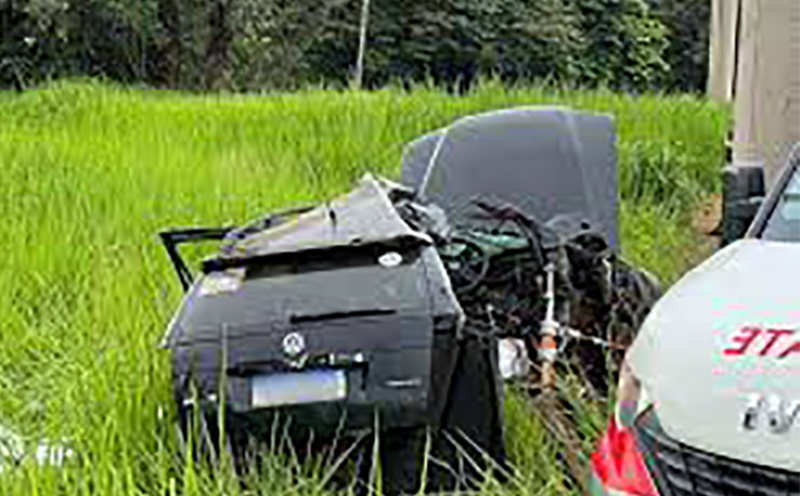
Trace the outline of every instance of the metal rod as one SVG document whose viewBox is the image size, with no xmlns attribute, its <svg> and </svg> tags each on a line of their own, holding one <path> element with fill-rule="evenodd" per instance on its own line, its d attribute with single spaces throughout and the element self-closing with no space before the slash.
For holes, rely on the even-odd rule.
<svg viewBox="0 0 800 496">
<path fill-rule="evenodd" d="M 360 26 L 359 37 L 359 43 L 355 73 L 355 89 L 361 89 L 363 83 L 364 61 L 366 48 L 368 24 L 369 18 L 370 0 L 362 0 L 362 6 Z"/>
<path fill-rule="evenodd" d="M 546 277 L 546 288 L 545 297 L 547 305 L 545 318 L 541 324 L 539 347 L 538 346 L 539 357 L 542 361 L 542 370 L 541 384 L 543 391 L 554 390 L 556 385 L 555 363 L 557 352 L 557 345 L 556 338 L 558 334 L 559 325 L 555 318 L 555 265 L 551 263 L 545 267 Z"/>
<path fill-rule="evenodd" d="M 578 487 L 580 494 L 588 494 L 586 483 L 588 477 L 585 467 L 578 458 L 580 447 L 580 441 L 576 436 L 570 420 L 566 417 L 560 406 L 557 396 L 556 381 L 556 361 L 558 353 L 557 338 L 562 334 L 561 326 L 555 318 L 556 302 L 555 274 L 557 269 L 556 263 L 552 262 L 546 265 L 544 269 L 547 275 L 545 298 L 547 304 L 545 318 L 541 324 L 539 348 L 539 356 L 542 361 L 541 374 L 541 387 L 539 403 L 546 427 L 551 431 L 556 439 L 563 443 L 565 461 Z"/>
</svg>

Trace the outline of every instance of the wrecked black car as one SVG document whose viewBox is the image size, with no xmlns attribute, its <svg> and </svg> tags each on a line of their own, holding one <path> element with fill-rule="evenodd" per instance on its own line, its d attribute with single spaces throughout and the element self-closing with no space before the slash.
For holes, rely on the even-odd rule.
<svg viewBox="0 0 800 496">
<path fill-rule="evenodd" d="M 402 185 L 366 175 L 352 192 L 317 207 L 271 215 L 244 227 L 172 230 L 160 234 L 187 294 L 169 326 L 163 345 L 172 352 L 174 394 L 185 429 L 193 418 L 213 418 L 223 410 L 230 447 L 236 452 L 252 437 L 267 439 L 279 418 L 286 420 L 294 437 L 312 430 L 320 438 L 376 429 L 381 434 L 380 456 L 386 494 L 417 491 L 427 432 L 433 433 L 431 447 L 441 464 L 428 469 L 428 488 L 452 487 L 456 481 L 477 476 L 478 468 L 457 463 L 458 454 L 470 453 L 486 467 L 504 464 L 503 386 L 498 354 L 503 339 L 516 339 L 525 351 L 522 360 L 551 359 L 571 341 L 577 342 L 572 358 L 585 365 L 586 375 L 606 378 L 607 351 L 624 348 L 657 295 L 657 285 L 649 276 L 619 261 L 616 216 L 616 176 L 613 127 L 610 118 L 561 109 L 524 108 L 471 116 L 409 144 L 403 159 Z M 216 239 L 220 246 L 216 255 L 203 261 L 196 277 L 177 252 L 181 243 Z M 545 353 L 539 339 L 546 328 L 559 348 Z M 528 363 L 521 370 L 535 374 Z"/>
<path fill-rule="evenodd" d="M 365 178 L 356 190 L 328 204 L 277 223 L 274 218 L 226 234 L 218 257 L 204 261 L 201 275 L 189 285 L 186 298 L 171 326 L 164 344 L 172 350 L 175 393 L 184 413 L 193 405 L 200 405 L 207 414 L 214 414 L 224 393 L 231 432 L 259 433 L 268 438 L 277 414 L 290 418 L 296 431 L 312 427 L 319 436 L 373 427 L 378 421 L 379 429 L 396 432 L 400 445 L 385 450 L 384 473 L 406 465 L 390 459 L 407 455 L 414 440 L 425 441 L 408 428 L 423 426 L 450 426 L 472 432 L 488 448 L 502 449 L 500 385 L 489 354 L 467 358 L 480 364 L 484 371 L 465 371 L 464 356 L 483 353 L 460 339 L 464 316 L 430 236 L 410 228 L 398 214 L 385 187 L 374 178 Z M 481 394 L 484 418 L 474 419 L 474 394 Z M 477 425 L 471 430 L 462 417 Z M 408 480 L 404 475 L 390 480 Z M 478 430 L 492 425 L 485 433 Z"/>
</svg>

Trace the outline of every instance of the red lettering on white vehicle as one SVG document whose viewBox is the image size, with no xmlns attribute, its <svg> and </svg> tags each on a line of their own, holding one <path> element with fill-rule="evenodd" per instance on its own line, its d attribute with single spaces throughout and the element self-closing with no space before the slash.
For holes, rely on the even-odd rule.
<svg viewBox="0 0 800 496">
<path fill-rule="evenodd" d="M 800 336 L 797 330 L 789 329 L 764 329 L 752 326 L 746 326 L 730 338 L 734 345 L 723 350 L 724 356 L 740 356 L 745 355 L 772 356 L 781 359 L 793 354 L 800 354 L 800 339 L 790 339 L 795 336 Z M 761 344 L 760 351 L 756 345 Z M 764 339 L 759 339 L 762 335 Z"/>
<path fill-rule="evenodd" d="M 738 335 L 733 336 L 732 341 L 741 345 L 737 348 L 728 348 L 723 351 L 724 355 L 729 356 L 737 356 L 745 354 L 748 348 L 753 342 L 762 332 L 762 330 L 754 327 L 744 327 Z"/>
<path fill-rule="evenodd" d="M 759 354 L 762 356 L 768 355 L 770 351 L 779 339 L 785 336 L 792 336 L 795 332 L 794 330 L 786 329 L 769 329 L 764 332 L 770 335 L 767 342 Z"/>
<path fill-rule="evenodd" d="M 800 353 L 800 341 L 794 343 L 779 355 L 779 358 L 784 358 L 790 354 L 795 353 Z"/>
</svg>

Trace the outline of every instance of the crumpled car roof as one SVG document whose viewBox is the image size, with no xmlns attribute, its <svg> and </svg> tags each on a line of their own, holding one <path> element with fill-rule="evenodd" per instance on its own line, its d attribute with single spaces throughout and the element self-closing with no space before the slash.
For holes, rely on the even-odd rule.
<svg viewBox="0 0 800 496">
<path fill-rule="evenodd" d="M 350 192 L 298 215 L 276 226 L 258 231 L 231 242 L 223 253 L 223 258 L 257 257 L 318 249 L 404 240 L 425 244 L 431 244 L 430 236 L 413 229 L 400 217 L 389 196 L 394 185 L 367 174 L 359 182 L 356 188 Z"/>
</svg>

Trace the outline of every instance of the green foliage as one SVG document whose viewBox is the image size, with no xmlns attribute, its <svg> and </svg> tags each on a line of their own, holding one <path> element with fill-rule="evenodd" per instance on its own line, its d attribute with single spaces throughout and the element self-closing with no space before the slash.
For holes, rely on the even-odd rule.
<svg viewBox="0 0 800 496">
<path fill-rule="evenodd" d="M 488 66 L 488 72 L 497 74 L 507 80 L 515 81 L 522 80 L 529 81 L 539 79 L 568 83 L 577 81 L 580 75 L 581 53 L 585 47 L 585 34 L 580 26 L 581 14 L 575 3 L 566 0 L 518 1 L 510 0 L 499 2 L 498 14 L 495 19 L 496 35 L 489 50 L 491 54 L 484 66 Z"/>
<path fill-rule="evenodd" d="M 369 30 L 370 40 L 367 58 L 367 79 L 371 86 L 380 86 L 391 80 L 416 81 L 430 78 L 436 83 L 451 87 L 457 82 L 464 88 L 479 74 L 493 74 L 508 82 L 546 80 L 563 83 L 640 90 L 655 87 L 665 76 L 667 68 L 662 56 L 666 46 L 665 32 L 660 22 L 641 0 L 445 0 L 407 1 L 373 0 Z M 313 44 L 309 63 L 313 73 L 344 84 L 349 76 L 348 70 L 355 57 L 360 0 L 343 1 L 330 21 L 331 30 L 323 29 L 324 35 Z"/>
<path fill-rule="evenodd" d="M 121 3 L 104 0 L 82 0 L 75 2 L 63 2 L 55 0 L 0 0 L 0 85 L 26 86 L 37 81 L 66 75 L 111 76 L 122 81 L 139 81 L 147 76 L 149 60 L 146 54 L 147 45 L 152 42 L 151 26 L 155 25 L 155 3 L 149 0 L 141 0 Z"/>
<path fill-rule="evenodd" d="M 581 0 L 579 3 L 582 16 L 582 24 L 587 40 L 582 79 L 590 84 L 633 90 L 656 87 L 666 75 L 668 68 L 663 58 L 663 54 L 668 44 L 663 26 L 657 18 L 653 17 L 643 0 Z"/>
<path fill-rule="evenodd" d="M 174 423 L 168 356 L 156 346 L 182 292 L 155 234 L 165 227 L 241 223 L 278 208 L 315 201 L 343 192 L 366 171 L 397 176 L 403 144 L 458 117 L 487 110 L 520 105 L 559 104 L 608 113 L 616 117 L 620 171 L 622 239 L 625 255 L 670 281 L 687 268 L 700 249 L 686 221 L 697 192 L 714 190 L 728 121 L 725 111 L 700 99 L 689 98 L 630 97 L 607 92 L 552 91 L 536 87 L 504 89 L 495 83 L 482 84 L 466 97 L 450 96 L 436 90 L 349 92 L 310 90 L 269 96 L 205 96 L 121 89 L 95 84 L 62 83 L 22 94 L 0 92 L 0 165 L 0 208 L 6 220 L 0 228 L 0 288 L 0 412 L 0 422 L 35 440 L 42 436 L 68 442 L 78 455 L 64 471 L 41 468 L 32 463 L 0 472 L 0 495 L 42 495 L 329 495 L 320 485 L 326 470 L 314 460 L 307 467 L 288 457 L 267 454 L 239 486 L 228 470 L 193 466 L 180 456 Z M 510 446 L 516 473 L 507 485 L 489 481 L 481 496 L 566 493 L 569 487 L 558 460 L 559 441 L 549 436 L 523 396 L 513 395 L 508 401 Z M 576 419 L 588 452 L 606 417 L 605 404 L 575 400 Z"/>
<path fill-rule="evenodd" d="M 656 11 L 667 30 L 669 45 L 664 55 L 667 62 L 670 66 L 670 71 L 665 85 L 667 89 L 673 90 L 701 92 L 705 90 L 708 70 L 708 62 L 709 52 L 708 48 L 711 13 L 711 2 L 707 0 L 654 0 L 658 3 Z"/>
<path fill-rule="evenodd" d="M 332 74 L 322 68 L 309 71 L 309 50 L 321 39 L 329 39 L 336 26 L 342 3 L 347 0 L 296 0 L 289 2 L 280 2 L 257 0 L 239 0 L 234 23 L 237 27 L 237 34 L 233 40 L 231 59 L 231 87 L 241 90 L 254 90 L 268 88 L 295 88 L 311 80 L 330 78 Z M 352 62 L 343 58 L 346 54 L 332 53 L 334 58 L 331 64 L 347 66 Z M 352 40 L 356 34 L 349 32 L 344 39 Z"/>
<path fill-rule="evenodd" d="M 343 87 L 349 83 L 356 57 L 362 0 L 103 0 L 0 0 L 0 85 L 24 87 L 53 77 L 87 75 L 175 88 L 248 90 L 301 87 L 311 82 Z M 658 87 L 668 79 L 665 57 L 669 45 L 662 19 L 682 23 L 677 7 L 660 16 L 641 0 L 371 0 L 366 61 L 366 84 L 372 88 L 399 81 L 406 85 L 428 80 L 450 88 L 467 89 L 478 75 L 494 74 L 507 83 L 546 81 L 595 87 L 599 86 L 640 91 Z"/>
</svg>

